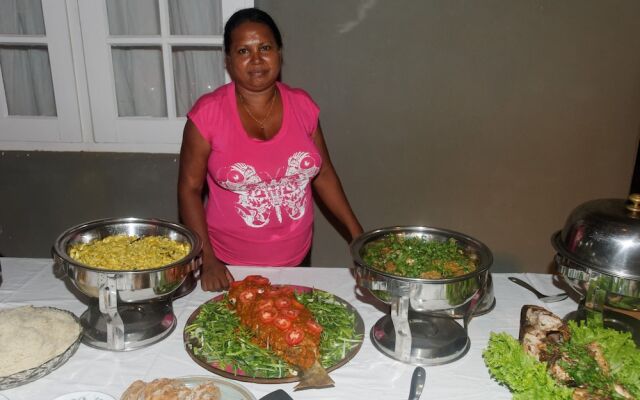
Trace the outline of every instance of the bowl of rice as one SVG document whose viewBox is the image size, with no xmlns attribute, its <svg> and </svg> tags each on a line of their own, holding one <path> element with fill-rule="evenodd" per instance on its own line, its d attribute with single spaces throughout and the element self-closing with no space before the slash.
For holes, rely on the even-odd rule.
<svg viewBox="0 0 640 400">
<path fill-rule="evenodd" d="M 62 365 L 74 354 L 80 343 L 83 331 L 78 317 L 69 311 L 51 307 L 43 307 L 23 306 L 14 308 L 0 310 L 0 367 L 0 390 L 5 390 L 32 382 L 48 374 Z"/>
</svg>

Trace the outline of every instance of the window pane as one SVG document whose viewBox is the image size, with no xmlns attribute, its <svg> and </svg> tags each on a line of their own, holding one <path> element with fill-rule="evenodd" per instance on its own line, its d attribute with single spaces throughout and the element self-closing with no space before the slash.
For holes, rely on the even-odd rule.
<svg viewBox="0 0 640 400">
<path fill-rule="evenodd" d="M 112 55 L 118 110 L 118 116 L 123 117 L 140 116 L 163 117 L 167 116 L 165 87 L 164 82 L 164 73 L 161 48 L 157 47 L 112 47 Z"/>
<path fill-rule="evenodd" d="M 0 34 L 38 35 L 44 35 L 45 31 L 41 1 L 39 0 L 0 0 Z"/>
<path fill-rule="evenodd" d="M 208 47 L 173 47 L 173 65 L 176 99 L 176 112 L 179 117 L 185 116 L 195 101 L 203 94 L 211 91 L 224 83 L 224 54 L 220 48 Z"/>
<path fill-rule="evenodd" d="M 224 55 L 220 48 L 195 47 L 174 47 L 172 54 L 173 59 L 176 105 L 176 111 L 178 116 L 185 116 L 195 101 L 203 94 L 211 91 L 224 83 L 224 65 L 223 61 Z"/>
<path fill-rule="evenodd" d="M 159 12 L 157 0 L 107 0 L 107 6 L 109 29 L 111 35 L 156 35 L 160 34 Z"/>
<path fill-rule="evenodd" d="M 22 116 L 57 116 L 48 51 L 46 47 L 38 46 L 0 46 L 0 70 L 2 74 L 5 89 L 7 106 L 9 115 Z"/>
<path fill-rule="evenodd" d="M 223 33 L 222 12 L 220 0 L 169 0 L 170 29 L 172 35 L 219 35 Z"/>
</svg>

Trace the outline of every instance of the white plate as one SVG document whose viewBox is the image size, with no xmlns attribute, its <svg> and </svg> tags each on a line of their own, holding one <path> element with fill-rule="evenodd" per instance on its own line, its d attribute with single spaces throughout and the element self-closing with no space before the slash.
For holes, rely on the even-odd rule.
<svg viewBox="0 0 640 400">
<path fill-rule="evenodd" d="M 0 395 L 0 400 L 9 400 L 9 399 L 1 394 Z"/>
<path fill-rule="evenodd" d="M 256 400 L 256 397 L 251 394 L 248 390 L 239 384 L 220 378 L 204 376 L 187 376 L 175 378 L 190 388 L 194 388 L 202 383 L 211 382 L 221 389 L 221 400 Z"/>
<path fill-rule="evenodd" d="M 55 398 L 54 400 L 116 400 L 115 398 L 107 394 L 99 392 L 91 391 L 82 391 L 78 392 L 68 393 L 61 396 Z"/>
</svg>

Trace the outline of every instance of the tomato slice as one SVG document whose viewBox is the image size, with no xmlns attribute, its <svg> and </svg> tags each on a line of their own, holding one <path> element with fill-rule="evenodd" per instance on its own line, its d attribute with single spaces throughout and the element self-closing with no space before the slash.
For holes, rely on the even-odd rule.
<svg viewBox="0 0 640 400">
<path fill-rule="evenodd" d="M 297 309 L 300 310 L 304 309 L 306 307 L 301 303 L 299 302 L 295 299 L 291 299 L 291 305 L 292 307 Z"/>
<path fill-rule="evenodd" d="M 306 325 L 307 328 L 309 332 L 316 335 L 320 334 L 323 330 L 323 327 L 315 321 L 313 320 L 307 320 Z"/>
<path fill-rule="evenodd" d="M 274 320 L 274 325 L 275 323 L 276 327 L 282 330 L 287 330 L 292 326 L 292 322 L 290 320 L 283 317 L 278 317 Z"/>
<path fill-rule="evenodd" d="M 301 329 L 296 327 L 287 332 L 285 338 L 286 342 L 291 346 L 293 346 L 299 344 L 303 339 L 305 335 L 304 336 L 304 331 Z"/>
<path fill-rule="evenodd" d="M 257 307 L 260 311 L 261 310 L 269 308 L 273 308 L 274 304 L 274 303 L 273 299 L 259 299 L 257 303 Z"/>
<path fill-rule="evenodd" d="M 291 320 L 295 320 L 299 315 L 300 311 L 296 309 L 279 309 L 279 314 L 286 318 Z"/>
<path fill-rule="evenodd" d="M 281 295 L 279 289 L 275 289 L 272 287 L 266 291 L 266 296 L 273 298 L 278 297 Z"/>
<path fill-rule="evenodd" d="M 266 308 L 268 309 L 264 309 L 259 312 L 260 321 L 264 323 L 269 323 L 275 320 L 276 316 L 277 316 L 277 312 L 275 309 L 271 308 Z"/>
<path fill-rule="evenodd" d="M 283 297 L 280 297 L 275 300 L 275 304 L 276 308 L 281 309 L 285 309 L 290 307 L 291 305 L 291 300 L 287 298 Z"/>
<path fill-rule="evenodd" d="M 243 303 L 247 303 L 252 301 L 256 298 L 256 294 L 255 290 L 251 289 L 247 289 L 243 291 L 242 291 L 239 296 L 239 300 Z"/>
</svg>

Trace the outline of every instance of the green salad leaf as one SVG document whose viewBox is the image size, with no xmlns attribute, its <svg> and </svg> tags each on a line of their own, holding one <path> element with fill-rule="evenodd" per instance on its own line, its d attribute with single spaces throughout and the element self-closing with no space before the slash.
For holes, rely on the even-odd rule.
<svg viewBox="0 0 640 400">
<path fill-rule="evenodd" d="M 201 308 L 197 317 L 185 330 L 196 343 L 187 342 L 187 345 L 196 356 L 221 369 L 237 374 L 242 374 L 255 377 L 278 378 L 292 375 L 289 365 L 271 352 L 259 346 L 251 341 L 252 333 L 241 325 L 238 316 L 230 310 L 227 299 L 221 301 L 205 303 Z"/>
<path fill-rule="evenodd" d="M 492 376 L 499 382 L 508 386 L 514 394 L 513 399 L 561 400 L 565 399 L 572 400 L 572 390 L 558 386 L 554 379 L 548 375 L 544 364 L 524 352 L 520 343 L 507 333 L 495 333 L 491 332 L 488 346 L 482 354 Z"/>
<path fill-rule="evenodd" d="M 570 320 L 569 325 L 572 335 L 571 342 L 576 344 L 585 345 L 595 342 L 599 343 L 605 358 L 609 364 L 611 376 L 627 390 L 637 398 L 640 398 L 640 353 L 633 340 L 631 333 L 627 332 L 621 332 L 611 329 L 585 324 L 579 324 Z"/>
<path fill-rule="evenodd" d="M 252 341 L 253 333 L 242 325 L 234 310 L 229 307 L 229 303 L 226 296 L 219 301 L 209 302 L 201 306 L 199 313 L 191 324 L 184 328 L 191 341 L 186 344 L 197 357 L 223 370 L 247 376 L 263 378 L 282 378 L 295 375 L 296 371 L 291 366 L 269 350 L 261 347 Z M 335 300 L 332 294 L 318 290 L 313 290 L 306 293 L 296 294 L 296 298 L 310 310 L 316 320 L 323 328 L 320 343 L 320 363 L 324 368 L 328 368 L 343 360 L 348 353 L 362 342 L 363 335 L 356 331 L 356 315 L 343 304 Z"/>
<path fill-rule="evenodd" d="M 457 241 L 453 238 L 443 241 L 434 240 L 429 241 L 419 237 L 407 236 L 400 234 L 391 234 L 370 242 L 364 246 L 363 261 L 374 268 L 404 277 L 434 279 L 449 278 L 466 274 L 475 270 L 477 266 L 477 260 L 472 256 L 465 254 L 464 250 L 458 246 Z"/>
<path fill-rule="evenodd" d="M 507 386 L 513 393 L 513 398 L 517 400 L 529 399 L 552 400 L 572 399 L 573 389 L 560 385 L 548 374 L 546 364 L 538 361 L 533 357 L 525 353 L 519 341 L 506 333 L 495 333 L 491 332 L 487 348 L 483 351 L 483 357 L 490 373 L 496 381 Z M 599 344 L 610 367 L 611 378 L 620 384 L 636 398 L 640 398 L 640 351 L 636 347 L 630 333 L 625 333 L 606 328 L 569 321 L 568 325 L 571 332 L 571 338 L 566 347 L 583 347 L 595 341 Z"/>
<path fill-rule="evenodd" d="M 320 344 L 320 363 L 324 368 L 328 368 L 336 364 L 345 358 L 350 350 L 358 345 L 362 342 L 363 335 L 356 332 L 356 317 L 354 313 L 349 311 L 345 306 L 336 300 L 332 294 L 318 290 L 315 290 L 297 295 L 298 300 L 310 310 L 316 320 L 323 328 Z"/>
</svg>

